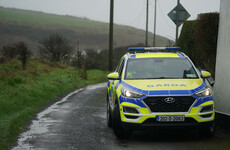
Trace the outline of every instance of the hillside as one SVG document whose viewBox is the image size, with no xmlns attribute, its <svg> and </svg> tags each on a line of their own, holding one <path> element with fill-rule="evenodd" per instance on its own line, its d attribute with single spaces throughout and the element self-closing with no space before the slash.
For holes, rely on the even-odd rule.
<svg viewBox="0 0 230 150">
<path fill-rule="evenodd" d="M 75 44 L 80 40 L 80 47 L 85 49 L 89 48 L 98 49 L 108 49 L 109 25 L 110 24 L 91 20 L 85 18 L 81 18 L 70 16 L 64 16 L 32 11 L 15 9 L 11 8 L 6 8 L 0 7 L 0 47 L 13 42 L 19 41 L 25 41 L 29 46 L 32 51 L 36 53 L 38 50 L 38 42 L 42 40 L 45 37 L 53 33 L 57 33 L 61 34 L 66 38 L 71 41 Z M 119 25 L 114 25 L 114 47 L 118 47 L 123 46 L 132 45 L 145 42 L 145 32 L 146 31 L 127 26 Z M 157 36 L 157 46 L 163 46 L 167 45 L 169 40 L 166 38 L 161 36 Z M 149 32 L 149 43 L 152 43 L 152 36 Z"/>
</svg>

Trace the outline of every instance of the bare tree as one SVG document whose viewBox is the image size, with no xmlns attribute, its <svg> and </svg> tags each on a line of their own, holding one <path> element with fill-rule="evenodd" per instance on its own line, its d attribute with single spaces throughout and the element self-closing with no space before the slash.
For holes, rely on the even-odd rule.
<svg viewBox="0 0 230 150">
<path fill-rule="evenodd" d="M 26 68 L 26 64 L 28 60 L 31 55 L 31 50 L 30 52 L 27 46 L 24 42 L 19 42 L 15 44 L 14 49 L 17 51 L 18 57 L 22 64 L 22 68 L 25 70 Z"/>
<path fill-rule="evenodd" d="M 72 52 L 73 48 L 67 39 L 66 39 L 62 36 L 58 34 L 53 34 L 48 37 L 44 39 L 40 42 L 41 46 L 39 47 L 41 56 L 42 56 L 49 60 L 54 61 L 60 62 L 65 61 L 66 57 L 67 56 Z"/>
<path fill-rule="evenodd" d="M 20 60 L 22 64 L 22 68 L 25 69 L 26 69 L 26 65 L 27 61 L 31 55 L 31 51 L 28 50 L 28 48 L 24 42 L 17 42 L 19 43 L 15 43 L 10 45 L 3 46 L 3 47 L 0 51 L 0 61 L 3 63 L 7 60 L 9 59 L 16 58 Z"/>
<path fill-rule="evenodd" d="M 7 46 L 3 46 L 0 51 L 0 62 L 3 63 L 8 59 L 15 58 L 16 58 L 17 54 L 17 52 L 15 48 L 11 45 L 5 45 Z"/>
</svg>

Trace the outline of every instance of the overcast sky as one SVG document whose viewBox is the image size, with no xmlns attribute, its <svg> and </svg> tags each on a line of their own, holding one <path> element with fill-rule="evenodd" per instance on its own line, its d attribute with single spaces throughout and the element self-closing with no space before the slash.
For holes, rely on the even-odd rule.
<svg viewBox="0 0 230 150">
<path fill-rule="evenodd" d="M 51 13 L 65 15 L 69 15 L 81 17 L 86 17 L 90 19 L 95 20 L 106 22 L 109 22 L 109 18 L 110 0 L 0 0 L 0 6 L 18 8 L 22 9 L 33 10 Z M 114 0 L 115 2 L 114 22 L 117 24 L 127 25 L 142 29 L 145 29 L 146 1 L 147 0 Z M 157 34 L 168 37 L 168 38 L 175 39 L 175 24 L 169 19 L 167 15 L 177 4 L 177 0 L 157 0 Z M 180 0 L 181 3 L 190 14 L 191 16 L 188 20 L 193 20 L 197 18 L 197 14 L 209 12 L 219 12 L 220 0 Z M 154 17 L 153 16 L 154 8 L 154 4 L 155 0 L 150 0 L 149 32 L 153 32 Z"/>
</svg>

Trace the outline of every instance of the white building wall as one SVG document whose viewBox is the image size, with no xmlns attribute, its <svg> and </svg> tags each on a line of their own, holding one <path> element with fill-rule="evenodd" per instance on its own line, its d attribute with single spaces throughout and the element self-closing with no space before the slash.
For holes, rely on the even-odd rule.
<svg viewBox="0 0 230 150">
<path fill-rule="evenodd" d="M 216 111 L 222 113 L 229 115 L 230 115 L 230 0 L 221 0 L 220 9 L 220 20 L 218 38 L 217 55 L 216 68 L 215 79 L 214 92 L 214 96 L 216 104 Z"/>
</svg>

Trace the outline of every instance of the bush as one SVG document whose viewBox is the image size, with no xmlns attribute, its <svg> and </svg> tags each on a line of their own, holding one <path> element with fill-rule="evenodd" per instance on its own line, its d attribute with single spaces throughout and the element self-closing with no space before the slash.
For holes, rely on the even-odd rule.
<svg viewBox="0 0 230 150">
<path fill-rule="evenodd" d="M 106 50 L 100 51 L 96 51 L 92 49 L 88 49 L 87 51 L 86 49 L 87 55 L 87 56 L 85 60 L 86 68 L 87 69 L 94 69 L 107 70 L 108 66 L 108 51 Z"/>
<path fill-rule="evenodd" d="M 16 58 L 21 61 L 22 65 L 22 68 L 25 69 L 26 67 L 27 60 L 29 59 L 31 55 L 31 51 L 28 49 L 27 45 L 23 42 L 17 42 L 19 43 L 10 44 L 12 45 L 3 46 L 3 47 L 0 51 L 0 62 L 3 63 L 7 60 L 11 59 Z"/>
<path fill-rule="evenodd" d="M 58 34 L 53 34 L 48 37 L 43 39 L 40 43 L 41 45 L 39 47 L 40 53 L 42 57 L 52 61 L 60 62 L 64 62 L 67 56 L 73 51 L 73 47 L 72 46 L 67 39 L 66 39 L 62 36 Z"/>
<path fill-rule="evenodd" d="M 219 20 L 219 13 L 207 13 L 205 14 L 200 14 L 197 19 L 198 20 L 192 21 L 188 21 L 184 23 L 179 40 L 178 39 L 178 44 L 187 55 L 192 58 L 192 59 L 196 65 L 209 71 L 215 76 L 216 51 L 217 47 L 218 28 Z"/>
<path fill-rule="evenodd" d="M 199 15 L 197 20 L 196 29 L 194 35 L 195 48 L 194 51 L 197 55 L 195 58 L 196 63 L 202 67 L 203 67 L 208 70 L 214 75 L 215 73 L 216 54 L 217 44 L 218 33 L 219 17 L 219 13 L 209 13 L 207 14 L 201 14 Z"/>
<path fill-rule="evenodd" d="M 7 60 L 9 59 L 16 58 L 17 54 L 18 54 L 14 46 L 12 45 L 6 45 L 8 46 L 3 46 L 1 50 L 0 51 L 0 62 L 3 63 Z"/>
<path fill-rule="evenodd" d="M 22 64 L 22 67 L 25 71 L 26 67 L 26 64 L 31 54 L 31 51 L 29 51 L 25 43 L 23 42 L 19 42 L 15 44 L 15 48 L 18 54 L 18 59 L 20 60 Z"/>
<path fill-rule="evenodd" d="M 196 21 L 186 21 L 183 26 L 180 36 L 180 37 L 177 44 L 181 47 L 183 52 L 187 55 L 188 55 L 193 61 L 195 56 L 194 53 L 194 35 L 196 23 Z"/>
</svg>

